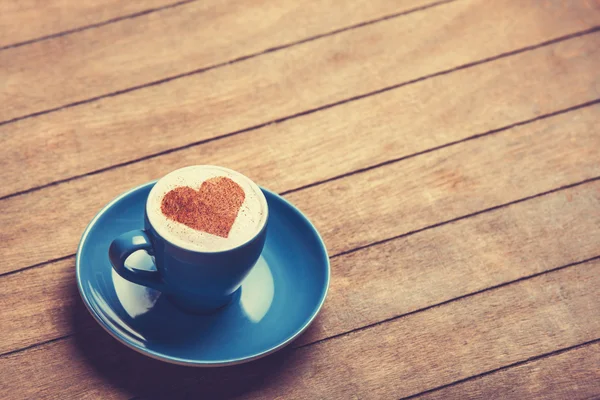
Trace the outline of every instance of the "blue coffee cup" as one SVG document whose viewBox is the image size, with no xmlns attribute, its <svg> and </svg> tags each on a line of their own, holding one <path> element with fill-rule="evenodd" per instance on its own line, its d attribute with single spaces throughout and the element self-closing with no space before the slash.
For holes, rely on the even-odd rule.
<svg viewBox="0 0 600 400">
<path fill-rule="evenodd" d="M 264 220 L 259 230 L 246 242 L 236 247 L 222 251 L 202 251 L 192 247 L 187 248 L 180 242 L 176 244 L 166 239 L 150 221 L 147 206 L 145 210 L 145 229 L 127 232 L 114 239 L 109 248 L 109 258 L 114 269 L 122 277 L 131 282 L 158 290 L 164 294 L 175 304 L 186 311 L 204 313 L 216 310 L 229 303 L 245 278 L 259 259 L 266 239 L 268 213 L 266 199 L 264 199 Z M 144 250 L 154 259 L 156 270 L 152 271 L 140 269 L 126 265 L 127 258 L 134 252 Z M 263 198 L 263 192 L 252 182 Z"/>
</svg>

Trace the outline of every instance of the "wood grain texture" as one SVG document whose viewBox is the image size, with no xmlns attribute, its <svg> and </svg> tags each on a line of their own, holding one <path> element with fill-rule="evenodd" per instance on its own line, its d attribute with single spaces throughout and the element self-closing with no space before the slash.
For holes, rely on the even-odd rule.
<svg viewBox="0 0 600 400">
<path fill-rule="evenodd" d="M 600 144 L 598 129 L 600 118 L 600 106 L 597 105 L 543 120 L 426 154 L 289 194 L 286 198 L 306 212 L 325 239 L 331 255 L 438 223 L 575 182 L 600 176 L 600 157 L 596 150 Z"/>
<path fill-rule="evenodd" d="M 289 349 L 254 363 L 229 368 L 197 369 L 174 366 L 146 358 L 119 344 L 96 325 L 76 336 L 0 358 L 0 371 L 5 375 L 10 371 L 11 379 L 5 380 L 0 388 L 0 397 L 27 398 L 44 395 L 50 398 L 80 397 L 122 399 L 137 395 L 159 398 L 163 396 L 220 398 L 235 395 L 249 399 L 293 398 L 298 399 L 333 398 L 357 398 L 366 399 L 399 398 L 417 393 L 536 356 L 597 339 L 600 334 L 600 304 L 596 300 L 600 294 L 600 260 L 550 273 L 466 298 L 334 339 L 296 350 Z"/>
<path fill-rule="evenodd" d="M 332 259 L 332 280 L 328 298 L 319 320 L 295 345 L 306 344 L 417 310 L 527 276 L 600 255 L 597 245 L 600 241 L 600 182 L 593 182 L 439 227 Z M 74 258 L 65 260 L 4 277 L 0 286 L 0 299 L 6 299 L 0 310 L 0 353 L 12 351 L 80 331 L 90 319 L 74 313 L 80 302 L 75 281 Z"/>
<path fill-rule="evenodd" d="M 1 196 L 154 154 L 172 148 L 220 136 L 396 84 L 546 40 L 587 27 L 572 15 L 551 7 L 540 7 L 537 1 L 504 0 L 492 3 L 476 0 L 447 4 L 264 55 L 250 60 L 170 82 L 0 127 L 4 143 L 0 150 L 0 165 L 5 184 L 0 188 Z M 581 71 L 586 78 L 596 70 L 592 62 L 583 61 L 587 54 L 574 52 L 558 53 L 547 60 L 553 68 L 560 68 L 572 56 L 581 60 Z M 455 87 L 438 87 L 439 93 L 428 99 L 427 104 L 448 102 L 455 110 L 462 105 L 451 96 L 458 90 L 466 92 L 464 81 L 454 81 Z M 405 98 L 403 103 L 414 111 L 432 112 L 411 98 Z M 383 121 L 399 113 L 397 108 L 385 108 L 385 101 L 376 102 L 375 106 L 386 112 Z M 600 84 L 585 87 L 585 98 L 600 96 Z M 598 45 L 585 49 L 590 60 L 597 60 Z M 555 69 L 554 79 L 575 79 Z M 492 11 L 496 22 L 490 25 L 486 18 Z M 360 117 L 369 116 L 368 112 L 359 112 Z M 587 19 L 596 14 L 586 11 Z M 545 97 L 535 97 L 535 104 Z"/>
<path fill-rule="evenodd" d="M 0 399 L 39 398 L 141 399 L 146 398 L 342 399 L 419 398 L 600 399 L 600 74 L 600 1 L 524 0 L 422 0 L 372 1 L 310 0 L 300 3 L 287 0 L 197 0 L 28 44 L 2 48 L 4 41 L 96 23 L 167 4 L 167 0 L 82 2 L 9 0 L 0 5 L 0 260 Z M 288 348 L 251 364 L 219 369 L 189 369 L 151 360 L 114 341 L 88 314 L 76 290 L 73 254 L 82 231 L 95 212 L 118 193 L 182 166 L 209 162 L 239 169 L 264 186 L 284 194 L 316 223 L 332 256 L 332 283 L 325 307 L 311 328 Z"/>
<path fill-rule="evenodd" d="M 80 0 L 76 1 L 64 0 L 4 0 L 0 4 L 0 47 L 16 44 L 67 31 L 72 30 L 142 12 L 175 3 L 177 1 L 159 0 L 127 1 L 111 0 Z"/>
<path fill-rule="evenodd" d="M 600 119 L 600 106 L 595 105 L 443 149 L 289 194 L 287 198 L 304 211 L 322 233 L 330 254 L 334 254 L 487 208 L 600 175 L 598 123 Z M 98 209 L 117 194 L 129 188 L 136 180 L 147 181 L 156 176 L 152 170 L 139 169 L 136 164 L 4 200 L 1 204 L 0 225 L 6 227 L 0 234 L 0 240 L 5 244 L 0 254 L 4 262 L 0 267 L 0 272 L 6 272 L 74 253 L 81 233 Z M 254 160 L 255 165 L 233 163 L 222 157 L 221 164 L 244 172 L 254 180 L 277 191 L 283 189 L 261 177 L 264 172 L 273 170 L 267 157 Z M 313 155 L 314 170 L 322 169 L 321 160 L 326 164 L 332 159 L 327 150 Z M 295 174 L 293 162 L 281 174 Z M 207 160 L 200 146 L 196 151 L 200 160 Z M 26 246 L 36 242 L 36 252 L 31 252 Z M 44 219 L 23 218 L 29 215 L 44 215 Z M 47 240 L 47 232 L 53 232 L 52 241 Z M 226 147 L 221 154 L 231 154 Z"/>
<path fill-rule="evenodd" d="M 421 396 L 415 398 L 420 400 L 489 399 L 523 400 L 530 399 L 561 400 L 565 399 L 576 400 L 586 400 L 600 398 L 600 343 L 596 343 L 518 366 Z"/>
<path fill-rule="evenodd" d="M 7 104 L 0 111 L 0 121 L 6 120 L 121 90 L 204 68 L 346 27 L 430 3 L 435 0 L 402 0 L 393 2 L 377 0 L 366 5 L 363 1 L 311 0 L 300 3 L 291 0 L 281 1 L 210 0 L 198 1 L 97 28 L 0 52 L 0 69 L 9 79 L 0 93 L 0 101 Z M 191 95 L 204 97 L 213 90 L 206 86 L 188 86 Z M 171 103 L 183 94 L 172 94 L 169 99 Z"/>
</svg>

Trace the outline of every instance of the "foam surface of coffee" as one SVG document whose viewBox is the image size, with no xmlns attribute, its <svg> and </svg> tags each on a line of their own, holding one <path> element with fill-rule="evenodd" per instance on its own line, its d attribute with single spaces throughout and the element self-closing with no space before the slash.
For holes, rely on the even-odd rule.
<svg viewBox="0 0 600 400">
<path fill-rule="evenodd" d="M 200 165 L 183 168 L 172 172 L 160 179 L 150 192 L 146 207 L 148 218 L 153 227 L 164 238 L 175 245 L 189 250 L 209 252 L 225 251 L 239 246 L 254 238 L 263 227 L 266 221 L 268 211 L 265 197 L 259 187 L 247 177 L 235 171 L 221 167 L 206 165 Z M 170 218 L 163 213 L 161 206 L 163 199 L 168 193 L 177 188 L 188 187 L 198 191 L 204 182 L 220 177 L 225 177 L 230 179 L 241 187 L 245 195 L 236 218 L 226 238 L 198 230 Z"/>
</svg>

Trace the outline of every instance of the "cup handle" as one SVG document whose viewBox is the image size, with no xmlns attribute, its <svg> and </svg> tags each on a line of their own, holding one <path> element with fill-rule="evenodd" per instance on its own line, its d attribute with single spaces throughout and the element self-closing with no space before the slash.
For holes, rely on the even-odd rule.
<svg viewBox="0 0 600 400">
<path fill-rule="evenodd" d="M 109 248 L 109 258 L 112 265 L 116 272 L 122 277 L 128 281 L 164 292 L 165 290 L 165 285 L 158 271 L 151 271 L 128 267 L 125 264 L 126 259 L 133 253 L 139 250 L 147 250 L 151 252 L 153 249 L 151 241 L 144 230 L 133 230 L 125 233 L 114 239 Z"/>
</svg>

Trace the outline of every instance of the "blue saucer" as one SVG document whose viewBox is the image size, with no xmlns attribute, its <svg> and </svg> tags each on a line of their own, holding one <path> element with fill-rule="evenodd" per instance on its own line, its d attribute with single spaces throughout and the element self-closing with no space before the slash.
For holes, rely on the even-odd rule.
<svg viewBox="0 0 600 400">
<path fill-rule="evenodd" d="M 317 231 L 302 213 L 280 196 L 263 189 L 269 208 L 269 224 L 266 242 L 261 258 L 243 283 L 232 303 L 214 314 L 202 316 L 185 313 L 174 306 L 160 292 L 131 283 L 115 273 L 108 259 L 108 247 L 112 240 L 123 232 L 143 228 L 145 202 L 154 182 L 150 182 L 125 193 L 103 208 L 91 222 L 83 234 L 77 253 L 76 270 L 79 290 L 85 304 L 92 315 L 111 335 L 124 344 L 148 356 L 172 363 L 194 366 L 223 366 L 247 362 L 269 354 L 287 345 L 301 334 L 315 318 L 325 299 L 329 285 L 330 269 L 326 249 Z M 144 252 L 136 252 L 128 259 L 128 263 L 139 268 L 153 269 L 152 259 Z"/>
</svg>

